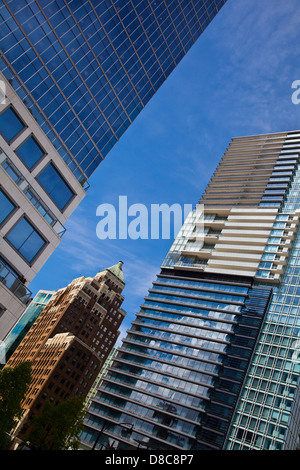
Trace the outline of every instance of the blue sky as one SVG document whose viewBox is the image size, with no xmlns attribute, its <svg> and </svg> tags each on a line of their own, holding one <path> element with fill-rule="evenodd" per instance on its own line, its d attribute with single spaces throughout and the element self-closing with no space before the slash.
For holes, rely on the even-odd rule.
<svg viewBox="0 0 300 470">
<path fill-rule="evenodd" d="M 292 82 L 300 79 L 300 25 L 299 0 L 229 0 L 193 47 L 92 176 L 87 196 L 68 221 L 66 225 L 67 231 L 61 243 L 29 286 L 34 296 L 39 289 L 57 290 L 81 275 L 94 276 L 97 272 L 122 260 L 126 286 L 123 292 L 125 299 L 122 307 L 128 312 L 122 327 L 122 336 L 133 320 L 149 289 L 173 240 L 99 240 L 96 235 L 96 226 L 100 219 L 96 214 L 97 206 L 106 203 L 112 204 L 118 209 L 119 196 L 127 196 L 128 204 L 144 204 L 150 212 L 150 204 L 196 204 L 199 199 L 232 137 L 277 132 L 300 129 L 300 106 L 292 103 Z"/>
</svg>

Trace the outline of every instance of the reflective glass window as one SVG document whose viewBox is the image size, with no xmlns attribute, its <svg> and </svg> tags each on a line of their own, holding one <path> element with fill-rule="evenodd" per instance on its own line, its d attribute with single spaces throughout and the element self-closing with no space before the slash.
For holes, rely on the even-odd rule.
<svg viewBox="0 0 300 470">
<path fill-rule="evenodd" d="M 31 137 L 25 141 L 18 149 L 16 152 L 19 157 L 28 168 L 30 169 L 41 159 L 44 154 L 44 152 L 37 142 L 34 138 L 35 137 Z"/>
<path fill-rule="evenodd" d="M 30 262 L 34 259 L 46 243 L 33 226 L 23 217 L 14 227 L 9 233 L 6 238 L 25 259 Z"/>
<path fill-rule="evenodd" d="M 12 140 L 24 127 L 24 125 L 12 108 L 8 108 L 7 110 L 3 112 L 0 116 L 0 131 L 4 138 L 8 141 Z"/>
<path fill-rule="evenodd" d="M 15 208 L 15 206 L 10 200 L 4 193 L 1 189 L 0 191 L 0 224 L 10 215 Z"/>
<path fill-rule="evenodd" d="M 60 209 L 62 210 L 71 199 L 75 195 L 51 162 L 41 173 L 37 178 L 38 181 Z"/>
</svg>

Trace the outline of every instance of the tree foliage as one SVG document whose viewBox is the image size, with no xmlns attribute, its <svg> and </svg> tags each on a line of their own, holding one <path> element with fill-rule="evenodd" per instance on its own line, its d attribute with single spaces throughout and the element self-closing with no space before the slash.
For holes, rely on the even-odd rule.
<svg viewBox="0 0 300 470">
<path fill-rule="evenodd" d="M 47 400 L 42 415 L 33 416 L 30 426 L 30 430 L 27 439 L 34 448 L 41 450 L 57 450 L 78 449 L 80 443 L 79 434 L 83 428 L 84 408 L 84 399 L 76 397 L 70 397 L 64 401 L 56 404 Z"/>
<path fill-rule="evenodd" d="M 21 405 L 21 403 L 24 398 L 31 381 L 31 364 L 27 362 L 19 365 L 13 368 L 7 367 L 0 371 L 0 449 L 6 449 L 9 444 L 8 435 L 17 424 L 17 420 L 21 418 L 23 411 Z"/>
</svg>

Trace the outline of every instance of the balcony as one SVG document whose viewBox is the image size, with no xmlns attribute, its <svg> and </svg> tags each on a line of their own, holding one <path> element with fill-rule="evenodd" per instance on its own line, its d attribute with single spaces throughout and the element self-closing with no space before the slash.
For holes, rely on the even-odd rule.
<svg viewBox="0 0 300 470">
<path fill-rule="evenodd" d="M 22 303 L 26 305 L 30 299 L 32 294 L 31 292 L 17 276 L 3 261 L 4 260 L 0 259 L 0 282 L 14 294 Z"/>
<path fill-rule="evenodd" d="M 58 235 L 61 238 L 66 231 L 65 227 L 63 226 L 53 214 L 45 203 L 44 203 L 21 173 L 15 166 L 0 147 L 0 164 L 6 172 L 13 180 L 34 206 Z"/>
</svg>

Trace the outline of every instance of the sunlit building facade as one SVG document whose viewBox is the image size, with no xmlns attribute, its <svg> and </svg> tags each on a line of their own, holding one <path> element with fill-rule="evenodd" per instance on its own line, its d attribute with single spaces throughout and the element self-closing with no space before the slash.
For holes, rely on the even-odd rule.
<svg viewBox="0 0 300 470">
<path fill-rule="evenodd" d="M 73 280 L 68 286 L 57 291 L 46 304 L 18 346 L 7 361 L 5 367 L 14 367 L 25 362 L 31 362 L 31 381 L 22 403 L 23 415 L 15 435 L 24 436 L 30 426 L 30 416 L 41 414 L 47 401 L 58 403 L 70 397 L 75 396 L 86 398 L 91 388 L 107 358 L 114 347 L 120 333 L 119 328 L 127 313 L 121 308 L 124 298 L 122 294 L 125 284 L 122 268 L 123 262 L 119 263 L 111 267 L 100 271 L 93 277 L 87 277 L 83 276 Z"/>
<path fill-rule="evenodd" d="M 298 285 L 300 173 L 298 169 L 300 148 L 300 131 L 282 133 L 236 138 L 232 140 L 196 208 L 189 214 L 164 260 L 161 269 L 131 327 L 88 409 L 82 440 L 83 446 L 104 449 L 111 446 L 117 449 L 179 450 L 264 449 L 296 449 L 300 427 L 298 386 L 299 372 L 299 289 Z M 124 430 L 123 422 L 132 425 Z"/>
</svg>

